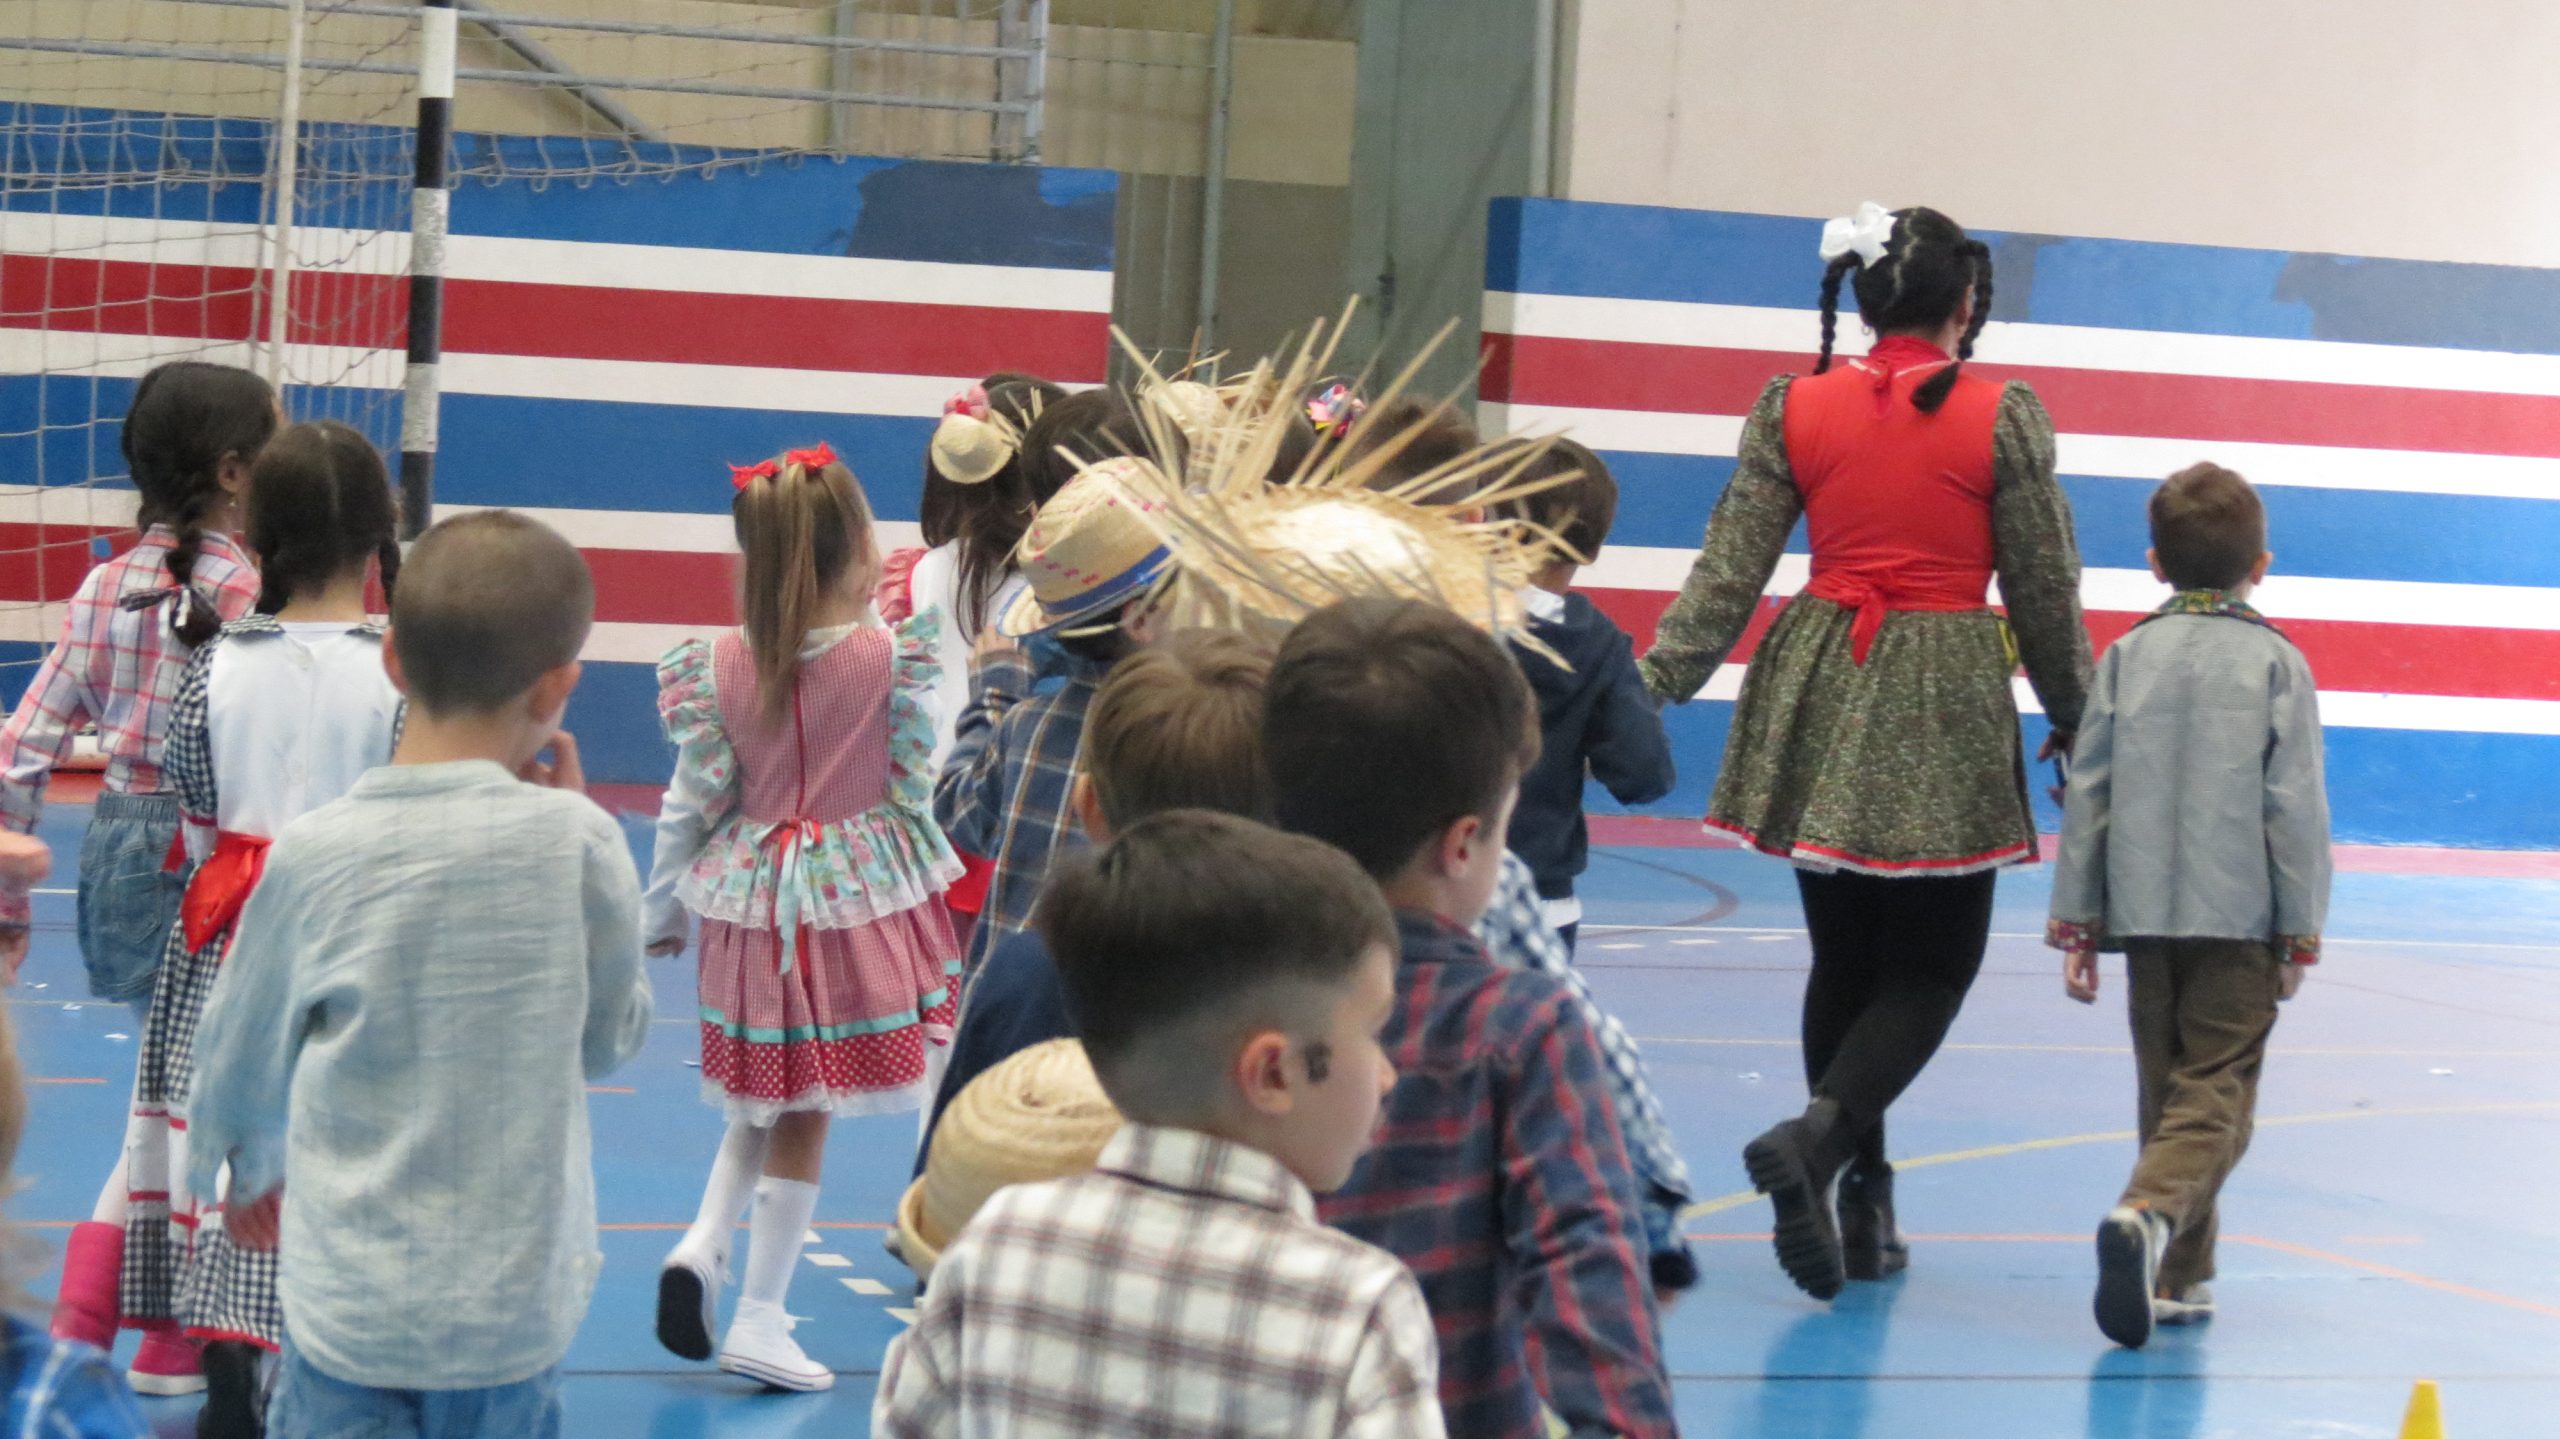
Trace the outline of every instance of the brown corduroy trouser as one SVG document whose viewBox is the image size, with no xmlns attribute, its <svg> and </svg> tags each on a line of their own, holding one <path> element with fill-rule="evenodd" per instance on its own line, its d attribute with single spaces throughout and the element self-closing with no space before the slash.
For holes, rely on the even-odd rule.
<svg viewBox="0 0 2560 1439">
<path fill-rule="evenodd" d="M 2139 1076 L 2140 1155 L 2121 1202 L 2163 1214 L 2175 1227 L 2158 1272 L 2161 1290 L 2172 1295 L 2213 1278 L 2218 1193 L 2251 1142 L 2259 1075 L 2278 1009 L 2281 961 L 2266 943 L 2223 940 L 2128 940 L 2130 1028 Z"/>
</svg>

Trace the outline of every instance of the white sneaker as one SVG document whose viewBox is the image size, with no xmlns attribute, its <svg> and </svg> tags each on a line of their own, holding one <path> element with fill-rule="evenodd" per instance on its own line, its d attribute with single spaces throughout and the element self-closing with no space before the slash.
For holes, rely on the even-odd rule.
<svg viewBox="0 0 2560 1439">
<path fill-rule="evenodd" d="M 798 1392 L 817 1392 L 832 1389 L 836 1377 L 830 1369 L 810 1359 L 791 1337 L 791 1330 L 799 1321 L 775 1304 L 741 1299 L 718 1355 L 718 1366 L 722 1371 L 755 1379 L 771 1387 Z"/>
<path fill-rule="evenodd" d="M 2170 1234 L 2166 1221 L 2155 1212 L 2120 1206 L 2108 1214 L 2097 1231 L 2098 1282 L 2094 1304 L 2096 1322 L 2108 1339 L 2127 1348 L 2142 1348 L 2151 1336 L 2155 1320 L 2153 1306 L 2160 1256 Z"/>
<path fill-rule="evenodd" d="M 2214 1317 L 2215 1303 L 2209 1285 L 2198 1283 L 2177 1294 L 2155 1298 L 2153 1305 L 2155 1323 L 2167 1326 L 2182 1326 L 2206 1323 Z"/>
<path fill-rule="evenodd" d="M 698 1362 L 713 1357 L 713 1336 L 717 1331 L 717 1306 L 725 1275 L 725 1256 L 697 1253 L 680 1243 L 662 1264 L 655 1328 L 662 1346 L 679 1357 Z"/>
</svg>

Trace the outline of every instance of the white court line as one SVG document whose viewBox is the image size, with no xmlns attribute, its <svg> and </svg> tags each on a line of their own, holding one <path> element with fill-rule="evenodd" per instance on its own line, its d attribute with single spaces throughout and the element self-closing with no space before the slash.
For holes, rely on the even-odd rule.
<svg viewBox="0 0 2560 1439">
<path fill-rule="evenodd" d="M 850 1268 L 853 1264 L 852 1260 L 844 1256 L 827 1252 L 811 1252 L 804 1256 L 813 1266 L 825 1268 Z"/>
<path fill-rule="evenodd" d="M 866 1297 L 885 1297 L 892 1293 L 890 1287 L 877 1280 L 863 1277 L 848 1277 L 839 1281 L 851 1292 Z"/>
</svg>

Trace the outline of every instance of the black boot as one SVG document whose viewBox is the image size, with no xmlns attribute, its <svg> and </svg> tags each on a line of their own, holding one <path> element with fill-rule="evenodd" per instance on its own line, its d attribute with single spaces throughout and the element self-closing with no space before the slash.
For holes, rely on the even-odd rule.
<svg viewBox="0 0 2560 1439">
<path fill-rule="evenodd" d="M 256 1346 L 240 1341 L 213 1341 L 204 1345 L 202 1363 L 207 1385 L 205 1402 L 198 1416 L 196 1428 L 197 1439 L 261 1439 L 265 1432 L 263 1394 L 260 1380 L 261 1352 Z"/>
<path fill-rule="evenodd" d="M 1743 1156 L 1755 1188 L 1769 1196 L 1774 1210 L 1773 1240 L 1781 1266 L 1798 1287 L 1816 1299 L 1830 1301 L 1846 1284 L 1841 1235 L 1833 1213 L 1832 1185 L 1847 1157 L 1846 1126 L 1835 1102 L 1819 1098 L 1798 1118 L 1782 1122 L 1747 1145 Z"/>
<path fill-rule="evenodd" d="M 1842 1175 L 1838 1185 L 1837 1209 L 1846 1276 L 1851 1280 L 1875 1281 L 1903 1271 L 1908 1266 L 1908 1247 L 1898 1232 L 1893 1197 L 1893 1171 L 1890 1164 L 1853 1164 Z"/>
</svg>

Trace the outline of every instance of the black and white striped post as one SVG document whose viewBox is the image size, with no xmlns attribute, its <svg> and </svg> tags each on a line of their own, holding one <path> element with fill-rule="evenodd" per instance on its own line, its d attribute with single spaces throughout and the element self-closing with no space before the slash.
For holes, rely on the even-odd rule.
<svg viewBox="0 0 2560 1439">
<path fill-rule="evenodd" d="M 458 18 L 454 0 L 421 0 L 421 39 L 412 213 L 412 238 L 400 472 L 404 536 L 413 539 L 432 523 L 434 470 L 440 399 L 441 323 L 450 198 L 448 170 L 456 79 Z"/>
</svg>

